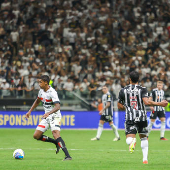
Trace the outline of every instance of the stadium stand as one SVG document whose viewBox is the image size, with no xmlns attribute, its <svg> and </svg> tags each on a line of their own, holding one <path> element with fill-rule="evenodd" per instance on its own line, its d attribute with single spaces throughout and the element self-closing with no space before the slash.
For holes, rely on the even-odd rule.
<svg viewBox="0 0 170 170">
<path fill-rule="evenodd" d="M 45 0 L 1 0 L 0 5 L 0 98 L 34 98 L 38 89 L 37 79 L 42 73 L 51 76 L 51 85 L 57 89 L 60 98 L 63 100 L 75 99 L 75 95 L 88 100 L 97 100 L 101 95 L 101 86 L 107 83 L 116 101 L 118 95 L 117 92 L 128 83 L 128 76 L 130 71 L 135 70 L 139 71 L 141 79 L 140 84 L 146 86 L 149 92 L 154 88 L 157 79 L 161 79 L 164 81 L 165 97 L 170 98 L 170 46 L 169 42 L 170 34 L 170 24 L 169 20 L 170 14 L 170 0 L 108 0 Z"/>
</svg>

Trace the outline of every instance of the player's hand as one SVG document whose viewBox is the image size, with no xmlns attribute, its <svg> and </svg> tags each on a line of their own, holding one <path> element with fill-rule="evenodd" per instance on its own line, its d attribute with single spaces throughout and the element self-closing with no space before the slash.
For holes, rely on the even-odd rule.
<svg viewBox="0 0 170 170">
<path fill-rule="evenodd" d="M 27 112 L 25 116 L 26 119 L 28 119 L 31 113 L 32 112 Z"/>
<path fill-rule="evenodd" d="M 99 115 L 102 115 L 103 111 L 102 109 L 99 113 Z"/>
<path fill-rule="evenodd" d="M 49 113 L 45 113 L 42 117 L 43 118 L 47 118 L 50 114 Z"/>
<path fill-rule="evenodd" d="M 119 110 L 125 110 L 125 108 L 123 104 L 118 102 L 118 104 L 117 105 Z"/>
<path fill-rule="evenodd" d="M 168 101 L 164 100 L 161 102 L 161 106 L 164 107 L 166 107 L 168 105 Z"/>
</svg>

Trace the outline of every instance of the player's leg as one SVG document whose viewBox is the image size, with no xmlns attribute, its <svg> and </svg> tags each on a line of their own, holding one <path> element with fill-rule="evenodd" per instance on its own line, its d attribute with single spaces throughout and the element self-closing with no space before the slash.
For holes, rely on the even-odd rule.
<svg viewBox="0 0 170 170">
<path fill-rule="evenodd" d="M 105 122 L 104 118 L 105 117 L 101 116 L 98 127 L 97 132 L 97 133 L 96 137 L 91 139 L 92 141 L 97 140 L 99 140 L 101 136 L 103 130 L 103 126 Z"/>
<path fill-rule="evenodd" d="M 148 164 L 148 141 L 147 137 L 148 131 L 147 125 L 148 127 L 147 123 L 147 119 L 146 121 L 140 122 L 139 122 L 138 126 L 138 130 L 139 136 L 141 140 L 141 147 L 143 155 L 143 164 Z"/>
<path fill-rule="evenodd" d="M 147 135 L 139 134 L 139 136 L 141 140 L 141 147 L 143 155 L 143 162 L 144 164 L 148 164 L 148 142 Z"/>
<path fill-rule="evenodd" d="M 152 129 L 152 127 L 154 123 L 157 116 L 157 112 L 156 111 L 152 111 L 150 115 L 150 122 L 148 126 L 148 133 L 147 135 L 148 137 Z"/>
<path fill-rule="evenodd" d="M 136 134 L 130 134 L 126 135 L 126 142 L 129 146 L 129 149 L 130 153 L 133 153 L 135 149 L 136 143 Z"/>
<path fill-rule="evenodd" d="M 49 124 L 47 123 L 45 119 L 43 119 L 39 124 L 36 129 L 33 136 L 34 138 L 35 139 L 40 140 L 46 142 L 50 142 L 55 144 L 56 143 L 55 140 L 47 136 L 43 135 L 44 132 L 49 128 Z"/>
<path fill-rule="evenodd" d="M 58 153 L 60 148 L 57 144 L 56 141 L 56 140 L 42 134 L 49 128 L 49 125 L 47 121 L 45 120 L 47 119 L 43 119 L 39 124 L 36 129 L 36 131 L 35 131 L 33 136 L 34 138 L 35 139 L 40 140 L 46 142 L 50 142 L 55 144 L 57 149 L 56 153 Z"/>
<path fill-rule="evenodd" d="M 148 133 L 147 135 L 148 137 L 152 129 L 152 127 L 155 121 L 155 119 L 150 119 L 150 122 L 148 126 Z"/>
<path fill-rule="evenodd" d="M 47 136 L 43 135 L 44 132 L 40 131 L 41 130 L 36 130 L 34 133 L 33 138 L 34 136 L 34 139 L 40 140 L 46 142 L 50 142 L 55 144 L 56 143 L 55 140 Z"/>
<path fill-rule="evenodd" d="M 65 143 L 61 137 L 60 134 L 60 127 L 58 130 L 54 130 L 52 131 L 53 137 L 54 137 L 56 142 L 61 149 L 62 149 L 65 154 L 65 159 L 63 160 L 71 160 L 72 159 L 66 147 Z"/>
<path fill-rule="evenodd" d="M 109 122 L 109 124 L 113 131 L 115 135 L 115 139 L 114 137 L 113 141 L 117 141 L 121 139 L 120 138 L 117 128 L 113 123 L 113 121 Z"/>
<path fill-rule="evenodd" d="M 161 123 L 160 136 L 160 140 L 169 140 L 164 137 L 165 131 L 165 120 L 166 122 L 165 115 L 164 117 L 160 117 Z"/>
<path fill-rule="evenodd" d="M 135 149 L 136 143 L 136 137 L 137 129 L 134 123 L 130 122 L 131 121 L 126 121 L 125 124 L 125 130 L 126 138 L 126 142 L 129 146 L 129 149 L 130 153 L 133 153 Z"/>
<path fill-rule="evenodd" d="M 63 140 L 60 135 L 60 128 L 61 120 L 61 116 L 54 115 L 53 119 L 50 121 L 50 125 L 52 133 L 57 145 L 55 145 L 60 147 L 58 147 L 56 152 L 57 154 L 59 150 L 58 148 L 61 148 L 65 154 L 65 156 L 66 156 L 64 160 L 70 160 L 72 159 L 69 154 L 64 141 Z"/>
</svg>

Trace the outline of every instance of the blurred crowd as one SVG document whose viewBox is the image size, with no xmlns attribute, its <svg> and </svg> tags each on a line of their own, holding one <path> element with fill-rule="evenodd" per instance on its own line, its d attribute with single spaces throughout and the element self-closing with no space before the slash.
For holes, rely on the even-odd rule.
<svg viewBox="0 0 170 170">
<path fill-rule="evenodd" d="M 164 81 L 164 87 L 166 98 L 170 93 L 170 11 L 170 0 L 80 0 L 1 0 L 0 4 L 0 94 L 1 98 L 6 97 L 15 97 L 19 98 L 26 97 L 34 97 L 39 88 L 37 78 L 43 74 L 49 75 L 51 79 L 51 85 L 58 90 L 61 99 L 65 99 L 72 98 L 73 92 L 79 94 L 82 98 L 95 99 L 101 97 L 101 89 L 103 85 L 107 84 L 116 101 L 119 90 L 123 87 L 128 84 L 129 72 L 135 70 L 140 73 L 140 84 L 147 87 L 149 92 L 154 88 L 157 80 L 160 79 Z"/>
</svg>

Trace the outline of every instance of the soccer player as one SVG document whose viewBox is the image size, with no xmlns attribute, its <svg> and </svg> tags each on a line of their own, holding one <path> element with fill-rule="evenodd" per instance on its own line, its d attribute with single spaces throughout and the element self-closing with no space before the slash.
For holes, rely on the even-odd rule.
<svg viewBox="0 0 170 170">
<path fill-rule="evenodd" d="M 147 117 L 145 107 L 145 105 L 154 106 L 160 106 L 164 107 L 169 103 L 165 100 L 160 101 L 162 102 L 157 102 L 150 100 L 149 101 L 148 93 L 146 87 L 141 87 L 143 86 L 138 85 L 139 76 L 138 72 L 134 71 L 133 70 L 130 74 L 130 84 L 121 89 L 119 93 L 118 102 L 118 108 L 121 110 L 125 109 L 126 110 L 125 121 L 125 126 L 126 142 L 129 146 L 129 149 L 130 153 L 133 153 L 135 148 L 136 142 L 136 135 L 138 131 L 139 135 L 139 136 L 141 140 L 141 146 L 143 154 L 143 164 L 148 164 L 148 147 L 147 132 L 148 134 L 147 125 Z"/>
<path fill-rule="evenodd" d="M 156 118 L 159 117 L 160 121 L 161 119 L 160 139 L 161 140 L 169 140 L 164 137 L 165 129 L 165 109 L 163 107 L 159 106 L 153 106 L 155 107 L 150 107 L 151 111 L 152 111 L 150 116 L 150 120 L 151 120 L 149 125 L 148 126 L 148 137 L 152 129 L 152 127 L 154 123 Z M 164 98 L 163 83 L 164 82 L 159 80 L 158 82 L 157 80 L 157 88 L 153 89 L 149 99 L 150 99 L 156 102 L 161 102 Z"/>
<path fill-rule="evenodd" d="M 115 134 L 115 139 L 114 137 L 113 141 L 117 141 L 121 139 L 120 138 L 116 127 L 113 123 L 113 102 L 112 97 L 109 91 L 108 92 L 108 88 L 105 84 L 102 88 L 103 93 L 104 93 L 102 97 L 103 109 L 98 113 L 101 115 L 98 128 L 97 132 L 97 136 L 96 137 L 91 139 L 92 141 L 97 140 L 99 140 L 103 130 L 103 126 L 105 122 L 108 122 L 110 126 L 113 130 L 113 131 Z"/>
<path fill-rule="evenodd" d="M 34 138 L 35 139 L 46 142 L 50 142 L 55 144 L 57 148 L 56 154 L 59 152 L 60 148 L 62 149 L 65 154 L 65 159 L 63 160 L 72 160 L 72 159 L 69 154 L 64 141 L 63 140 L 60 136 L 60 130 L 61 118 L 60 107 L 60 103 L 57 92 L 50 86 L 49 85 L 50 78 L 46 75 L 44 75 L 40 77 L 39 81 L 39 85 L 41 89 L 39 90 L 38 97 L 35 101 L 30 109 L 26 114 L 26 118 L 28 119 L 32 111 L 38 106 L 41 101 L 43 102 L 43 106 L 45 111 L 45 113 L 42 118 L 44 118 L 42 120 L 37 127 L 33 136 Z M 47 136 L 43 135 L 44 133 L 50 126 L 54 139 L 51 138 Z"/>
</svg>

